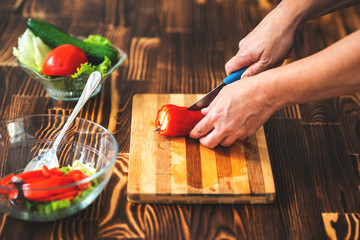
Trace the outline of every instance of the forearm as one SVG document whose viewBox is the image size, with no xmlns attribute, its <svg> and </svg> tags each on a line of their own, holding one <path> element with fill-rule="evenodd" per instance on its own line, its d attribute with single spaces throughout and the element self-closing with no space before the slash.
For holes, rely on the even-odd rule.
<svg viewBox="0 0 360 240">
<path fill-rule="evenodd" d="M 259 74 L 259 79 L 264 79 L 263 84 L 264 88 L 269 99 L 274 99 L 273 101 L 277 108 L 296 103 L 302 103 L 316 100 L 329 98 L 349 93 L 360 90 L 360 45 L 358 44 L 360 37 L 360 30 L 359 30 L 319 52 L 306 58 L 302 59 L 281 67 L 272 69 Z"/>
<path fill-rule="evenodd" d="M 279 3 L 279 5 L 273 10 L 278 14 L 288 20 L 283 22 L 286 24 L 294 24 L 296 28 L 298 25 L 307 21 L 321 16 L 330 13 L 353 5 L 360 4 L 360 0 L 284 0 Z"/>
</svg>

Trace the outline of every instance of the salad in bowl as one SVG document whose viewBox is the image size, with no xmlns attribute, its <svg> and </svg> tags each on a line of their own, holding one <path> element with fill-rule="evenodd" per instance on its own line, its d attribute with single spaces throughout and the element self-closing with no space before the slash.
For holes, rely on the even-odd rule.
<svg viewBox="0 0 360 240">
<path fill-rule="evenodd" d="M 57 100 L 70 101 L 74 101 L 78 100 L 89 76 L 94 71 L 99 71 L 102 75 L 102 81 L 94 92 L 92 96 L 94 96 L 100 92 L 102 84 L 109 76 L 113 71 L 123 63 L 127 56 L 122 50 L 112 45 L 108 39 L 100 35 L 90 35 L 87 37 L 75 37 L 63 31 L 50 23 L 37 19 L 29 19 L 27 22 L 27 28 L 23 34 L 18 38 L 18 46 L 13 48 L 13 54 L 16 58 L 19 65 L 30 77 L 39 81 L 43 84 L 49 96 Z"/>
</svg>

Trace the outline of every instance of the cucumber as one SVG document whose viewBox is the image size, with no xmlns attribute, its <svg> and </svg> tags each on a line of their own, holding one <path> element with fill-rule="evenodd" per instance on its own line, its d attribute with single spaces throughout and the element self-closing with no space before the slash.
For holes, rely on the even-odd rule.
<svg viewBox="0 0 360 240">
<path fill-rule="evenodd" d="M 102 62 L 106 56 L 110 59 L 112 64 L 114 64 L 118 61 L 119 57 L 119 53 L 117 49 L 111 46 L 94 44 L 92 43 L 83 42 L 83 41 L 66 33 L 55 26 L 47 22 L 37 19 L 29 19 L 27 23 L 28 28 L 37 36 L 43 40 L 43 42 L 53 48 L 63 44 L 70 44 L 80 48 L 85 52 L 88 58 L 91 63 L 96 65 Z"/>
</svg>

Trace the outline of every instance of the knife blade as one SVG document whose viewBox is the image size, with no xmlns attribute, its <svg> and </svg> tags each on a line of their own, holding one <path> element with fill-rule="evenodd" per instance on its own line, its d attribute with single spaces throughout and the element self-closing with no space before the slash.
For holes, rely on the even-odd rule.
<svg viewBox="0 0 360 240">
<path fill-rule="evenodd" d="M 231 74 L 222 80 L 224 81 L 216 87 L 203 97 L 197 101 L 185 110 L 187 110 L 194 111 L 199 110 L 208 106 L 210 106 L 209 105 L 217 95 L 223 87 L 240 79 L 242 75 L 247 68 L 248 67 L 245 67 Z"/>
</svg>

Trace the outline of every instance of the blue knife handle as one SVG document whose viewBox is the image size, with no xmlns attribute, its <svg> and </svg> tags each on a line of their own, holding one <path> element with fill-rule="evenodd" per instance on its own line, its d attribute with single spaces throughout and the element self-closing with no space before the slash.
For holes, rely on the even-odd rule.
<svg viewBox="0 0 360 240">
<path fill-rule="evenodd" d="M 223 79 L 223 81 L 225 84 L 229 84 L 234 82 L 240 79 L 242 75 L 247 68 L 248 67 L 245 67 L 241 69 L 230 74 L 230 75 Z"/>
</svg>

